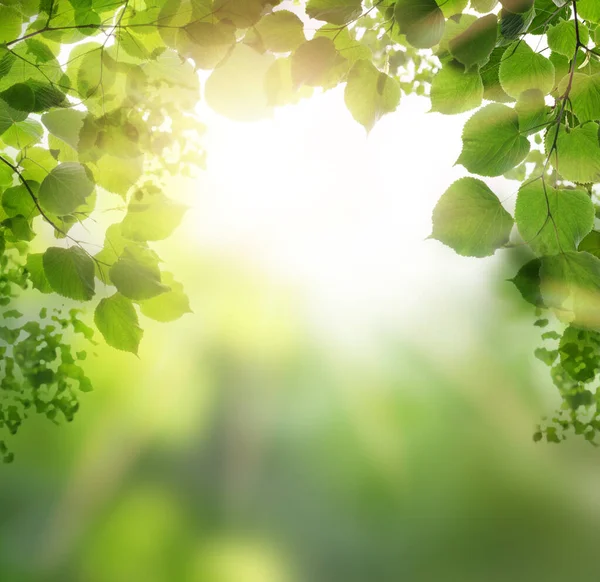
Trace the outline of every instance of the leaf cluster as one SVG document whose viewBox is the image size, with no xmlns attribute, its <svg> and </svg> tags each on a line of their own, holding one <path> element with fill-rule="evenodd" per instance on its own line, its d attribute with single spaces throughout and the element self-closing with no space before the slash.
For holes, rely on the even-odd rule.
<svg viewBox="0 0 600 582">
<path fill-rule="evenodd" d="M 473 111 L 462 132 L 462 150 L 457 160 L 471 175 L 449 186 L 434 210 L 432 236 L 464 256 L 483 257 L 516 245 L 528 247 L 532 258 L 512 280 L 525 299 L 539 310 L 551 311 L 564 326 L 560 362 L 553 367 L 553 377 L 570 411 L 592 403 L 572 395 L 585 393 L 596 377 L 594 333 L 600 333 L 600 230 L 596 230 L 596 184 L 600 182 L 600 6 L 596 0 L 312 0 L 292 4 L 273 0 L 20 0 L 0 5 L 0 235 L 3 275 L 9 277 L 13 298 L 15 285 L 93 306 L 95 328 L 110 346 L 136 354 L 142 337 L 141 317 L 170 322 L 191 310 L 182 286 L 163 267 L 156 243 L 173 235 L 187 209 L 164 191 L 169 175 L 188 174 L 204 164 L 203 127 L 195 111 L 201 98 L 218 113 L 243 122 L 269 116 L 275 108 L 342 85 L 348 111 L 367 131 L 399 106 L 403 94 L 428 95 L 434 112 L 451 115 Z M 503 176 L 520 183 L 514 214 L 507 210 L 486 179 Z M 106 229 L 103 241 L 85 240 L 85 224 L 109 209 L 120 217 Z M 0 338 L 12 354 L 23 337 L 15 324 Z M 26 380 L 27 360 L 3 361 L 1 375 L 9 377 L 13 365 Z M 65 355 L 69 391 L 82 375 Z M 57 377 L 41 374 L 45 381 L 31 387 L 56 392 Z M 50 340 L 33 328 L 30 337 L 40 351 Z M 49 229 L 55 240 L 34 253 L 30 249 L 40 244 Z M 540 351 L 541 359 L 553 365 L 557 358 Z M 75 330 L 81 325 L 66 317 L 65 327 Z M 203 88 L 197 70 L 208 71 Z M 4 318 L 15 311 L 7 302 Z M 585 364 L 594 374 L 579 374 Z M 11 404 L 0 406 L 6 417 Z"/>
<path fill-rule="evenodd" d="M 137 354 L 143 334 L 143 317 L 168 323 L 190 312 L 189 299 L 175 277 L 163 268 L 157 243 L 171 236 L 185 216 L 186 207 L 166 194 L 166 184 L 173 175 L 190 175 L 204 165 L 203 126 L 195 110 L 202 97 L 216 111 L 237 120 L 251 120 L 270 114 L 274 108 L 346 82 L 346 102 L 353 116 L 369 131 L 381 116 L 396 109 L 402 92 L 427 93 L 436 66 L 432 57 L 406 43 L 396 19 L 394 3 L 387 1 L 366 5 L 360 0 L 309 0 L 296 13 L 278 0 L 20 0 L 0 3 L 0 274 L 7 281 L 0 346 L 0 424 L 14 432 L 35 401 L 37 410 L 54 419 L 58 410 L 69 421 L 77 407 L 76 390 L 91 388 L 76 359 L 69 356 L 71 339 L 84 329 L 87 342 L 96 330 L 111 347 Z M 30 313 L 23 314 L 14 308 L 20 290 L 31 289 L 48 296 L 48 304 L 82 302 L 95 311 L 89 328 L 75 315 L 54 314 L 61 333 Z M 106 229 L 102 241 L 88 236 L 88 222 L 102 223 L 106 212 L 116 219 Z M 39 405 L 36 394 L 53 394 L 49 407 Z M 199 70 L 211 72 L 202 88 Z"/>
<path fill-rule="evenodd" d="M 473 176 L 457 181 L 444 193 L 433 212 L 433 237 L 465 256 L 482 257 L 494 254 L 497 250 L 519 246 L 527 248 L 532 256 L 512 280 L 524 299 L 535 306 L 539 313 L 547 311 L 555 316 L 562 331 L 545 332 L 544 340 L 560 340 L 558 349 L 540 348 L 535 354 L 552 368 L 552 377 L 562 397 L 564 413 L 535 434 L 538 441 L 544 434 L 549 442 L 559 442 L 570 429 L 592 441 L 600 427 L 599 390 L 590 388 L 600 370 L 597 334 L 600 330 L 600 255 L 598 247 L 596 184 L 600 183 L 600 48 L 600 4 L 591 1 L 501 0 L 499 12 L 495 2 L 463 2 L 461 10 L 445 19 L 441 3 L 401 0 L 412 16 L 427 5 L 428 20 L 437 24 L 435 38 L 430 37 L 433 29 L 421 30 L 422 16 L 407 17 L 406 29 L 412 31 L 417 43 L 430 45 L 440 59 L 441 67 L 431 83 L 431 109 L 448 115 L 476 110 L 466 123 L 462 135 L 462 150 L 457 160 Z M 513 216 L 483 178 L 503 177 L 520 182 Z M 577 415 L 592 414 L 584 423 Z"/>
</svg>

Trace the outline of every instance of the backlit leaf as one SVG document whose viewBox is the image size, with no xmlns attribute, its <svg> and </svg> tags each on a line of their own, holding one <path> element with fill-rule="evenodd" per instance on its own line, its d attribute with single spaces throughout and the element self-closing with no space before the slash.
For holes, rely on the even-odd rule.
<svg viewBox="0 0 600 582">
<path fill-rule="evenodd" d="M 562 319 L 578 327 L 589 329 L 600 329 L 600 259 L 586 252 L 568 252 L 542 258 L 541 272 L 541 289 L 543 298 L 546 305 L 557 310 Z"/>
<path fill-rule="evenodd" d="M 337 25 L 343 25 L 355 20 L 362 14 L 362 0 L 308 0 L 306 11 L 307 15 L 311 18 L 328 22 Z"/>
<path fill-rule="evenodd" d="M 168 287 L 162 284 L 160 272 L 155 257 L 149 252 L 131 247 L 127 247 L 118 260 L 110 269 L 109 273 L 110 279 L 122 295 L 134 300 L 146 300 L 169 291 Z"/>
<path fill-rule="evenodd" d="M 39 191 L 39 201 L 43 208 L 52 213 L 60 216 L 68 214 L 84 203 L 86 198 L 91 194 L 95 186 L 90 173 L 83 165 L 74 163 L 63 163 L 52 170 L 41 183 Z"/>
<path fill-rule="evenodd" d="M 555 189 L 539 180 L 522 187 L 518 194 L 515 214 L 516 223 L 522 237 L 538 255 L 549 255 L 567 251 L 575 251 L 583 239 L 592 229 L 594 221 L 594 207 L 590 197 L 587 193 L 581 190 Z"/>
<path fill-rule="evenodd" d="M 409 43 L 416 48 L 430 48 L 437 44 L 441 39 L 444 31 L 445 21 L 444 15 L 435 0 L 396 0 L 394 17 L 400 28 L 400 33 L 405 34 Z"/>
<path fill-rule="evenodd" d="M 271 115 L 272 110 L 268 103 L 266 94 L 264 90 L 264 81 L 267 71 L 274 61 L 273 57 L 268 54 L 260 54 L 247 46 L 238 45 L 230 54 L 226 61 L 213 71 L 206 83 L 205 92 L 206 101 L 214 111 L 232 119 L 240 121 L 249 121 L 259 119 Z"/>
<path fill-rule="evenodd" d="M 349 74 L 348 80 L 345 91 L 345 102 L 353 117 L 369 131 L 384 114 L 395 111 L 400 101 L 400 88 L 396 80 L 377 70 L 370 61 L 360 60 L 355 63 Z"/>
<path fill-rule="evenodd" d="M 43 256 L 43 265 L 46 278 L 53 290 L 60 295 L 79 301 L 90 301 L 95 293 L 94 272 L 94 263 L 85 251 L 75 246 L 67 249 L 56 247 L 51 247 L 46 250 Z"/>
<path fill-rule="evenodd" d="M 461 34 L 450 41 L 449 46 L 451 52 L 455 59 L 461 63 L 467 68 L 476 65 L 481 66 L 487 62 L 496 44 L 497 34 L 497 18 L 495 14 L 490 14 L 479 19 L 470 26 Z"/>
<path fill-rule="evenodd" d="M 554 86 L 555 78 L 555 71 L 553 63 L 542 55 L 537 53 L 524 41 L 518 41 L 507 48 L 503 55 L 499 70 L 499 78 L 503 89 L 510 97 L 517 98 L 525 91 L 536 89 L 541 91 L 543 95 L 550 93 Z"/>
<path fill-rule="evenodd" d="M 554 167 L 565 179 L 578 183 L 590 183 L 600 180 L 600 147 L 598 141 L 598 124 L 593 121 L 582 126 L 577 127 L 567 132 L 564 127 L 552 127 L 546 134 L 546 151 Z M 550 153 L 556 137 L 556 148 Z"/>
<path fill-rule="evenodd" d="M 509 213 L 503 208 L 499 200 L 484 182 L 470 177 L 457 180 L 441 197 L 433 212 L 433 231 L 431 237 L 451 247 L 460 255 L 479 257 L 488 256 L 507 243 L 513 224 L 513 220 Z"/>
<path fill-rule="evenodd" d="M 191 313 L 188 296 L 183 292 L 183 287 L 180 283 L 176 282 L 171 274 L 162 272 L 162 282 L 169 286 L 170 290 L 153 298 L 140 302 L 141 311 L 145 316 L 157 321 L 164 322 L 170 322 L 178 319 L 187 313 Z"/>
<path fill-rule="evenodd" d="M 520 134 L 518 115 L 514 109 L 500 104 L 490 104 L 481 109 L 470 118 L 465 125 L 462 138 L 463 142 L 463 149 L 457 163 L 462 164 L 470 172 L 484 176 L 500 176 L 516 166 L 526 158 L 530 148 L 527 138 Z"/>
<path fill-rule="evenodd" d="M 437 73 L 433 80 L 431 90 L 431 97 L 432 111 L 448 114 L 456 114 L 471 110 L 481 105 L 483 97 L 484 88 L 481 76 L 478 70 L 465 71 L 463 66 L 452 61 L 444 64 L 443 68 Z"/>
<path fill-rule="evenodd" d="M 139 326 L 137 313 L 131 300 L 118 293 L 109 297 L 102 299 L 96 308 L 94 316 L 94 322 L 108 344 L 116 349 L 137 354 L 139 345 L 142 338 L 143 332 Z"/>
</svg>

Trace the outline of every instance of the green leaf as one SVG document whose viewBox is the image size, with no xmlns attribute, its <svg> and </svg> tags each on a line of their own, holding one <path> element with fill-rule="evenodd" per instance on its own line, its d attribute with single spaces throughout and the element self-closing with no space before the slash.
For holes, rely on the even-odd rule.
<svg viewBox="0 0 600 582">
<path fill-rule="evenodd" d="M 520 96 L 518 101 L 515 106 L 515 110 L 518 115 L 520 132 L 524 135 L 528 135 L 538 133 L 553 121 L 550 108 L 546 104 L 542 92 L 536 89 L 523 92 Z"/>
<path fill-rule="evenodd" d="M 179 46 L 181 40 L 185 40 L 185 29 L 196 20 L 193 8 L 188 0 L 163 0 L 161 3 L 153 2 L 155 10 L 160 8 L 156 21 L 162 25 L 158 27 L 158 32 L 165 45 L 171 47 L 175 48 Z M 237 11 L 240 9 L 238 0 L 232 0 L 231 5 L 232 12 L 231 17 L 238 17 Z M 217 6 L 219 9 L 224 2 L 217 2 Z M 255 2 L 248 2 L 249 6 Z M 239 17 L 243 16 L 240 12 Z M 148 5 L 149 9 L 152 4 Z"/>
<path fill-rule="evenodd" d="M 549 350 L 545 348 L 537 348 L 534 353 L 535 357 L 547 365 L 551 366 L 558 356 L 558 350 Z"/>
<path fill-rule="evenodd" d="M 496 44 L 498 27 L 496 14 L 490 14 L 479 19 L 471 25 L 468 29 L 458 36 L 452 39 L 449 43 L 450 51 L 456 60 L 463 64 L 467 69 L 475 65 L 481 66 L 487 62 Z"/>
<path fill-rule="evenodd" d="M 8 217 L 13 217 L 17 215 L 22 215 L 26 217 L 31 218 L 39 214 L 39 212 L 31 195 L 27 188 L 22 184 L 6 189 L 2 195 L 2 207 Z M 39 187 L 38 182 L 28 181 L 27 183 L 34 195 L 38 193 Z"/>
<path fill-rule="evenodd" d="M 50 285 L 55 292 L 65 297 L 81 301 L 90 301 L 95 293 L 94 272 L 94 263 L 85 251 L 78 247 L 72 247 L 67 249 L 56 247 L 49 247 L 43 255 L 43 262 L 44 272 Z"/>
<path fill-rule="evenodd" d="M 237 45 L 225 61 L 216 69 L 212 73 L 206 82 L 205 91 L 206 102 L 214 111 L 231 119 L 239 121 L 251 121 L 270 116 L 272 112 L 267 100 L 267 96 L 264 90 L 264 81 L 267 71 L 274 61 L 274 57 L 268 53 L 260 54 L 245 45 Z"/>
<path fill-rule="evenodd" d="M 578 250 L 587 252 L 599 258 L 600 258 L 600 231 L 592 230 L 581 242 L 579 245 Z"/>
<path fill-rule="evenodd" d="M 533 4 L 530 9 L 524 13 L 515 13 L 506 9 L 502 9 L 500 13 L 500 32 L 502 37 L 507 41 L 511 41 L 518 38 L 527 31 L 535 16 L 535 10 Z"/>
<path fill-rule="evenodd" d="M 553 63 L 543 56 L 533 51 L 525 41 L 518 41 L 507 48 L 502 58 L 499 71 L 499 78 L 503 89 L 510 97 L 517 98 L 525 91 L 533 89 L 539 90 L 545 95 L 549 94 L 554 87 L 555 77 L 555 71 Z"/>
<path fill-rule="evenodd" d="M 359 18 L 362 13 L 362 0 L 308 0 L 306 7 L 306 12 L 308 17 L 338 25 L 344 25 Z"/>
<path fill-rule="evenodd" d="M 54 82 L 58 82 L 63 73 L 54 54 L 46 44 L 35 39 L 29 39 L 12 47 L 9 59 L 1 59 L 0 64 L 0 71 L 5 72 L 0 77 L 0 91 L 3 91 L 18 83 L 26 83 L 30 85 L 34 83 L 48 84 Z"/>
<path fill-rule="evenodd" d="M 541 288 L 542 296 L 546 305 L 556 310 L 563 321 L 567 321 L 578 327 L 589 329 L 600 329 L 600 259 L 586 252 L 568 252 L 543 258 L 541 272 Z"/>
<path fill-rule="evenodd" d="M 345 103 L 356 121 L 363 125 L 367 131 L 371 130 L 375 124 L 383 115 L 395 111 L 400 101 L 400 88 L 398 82 L 384 73 L 379 71 L 370 61 L 358 60 L 350 71 L 345 91 Z"/>
<path fill-rule="evenodd" d="M 280 106 L 293 103 L 297 103 L 301 98 L 311 96 L 312 90 L 310 87 L 304 86 L 297 90 L 294 86 L 291 73 L 291 58 L 278 58 L 272 65 L 267 72 L 265 78 L 265 85 L 264 89 L 270 106 Z"/>
<path fill-rule="evenodd" d="M 556 149 L 550 157 L 551 162 L 555 169 L 567 180 L 578 183 L 592 183 L 600 180 L 600 147 L 598 141 L 598 131 L 599 127 L 597 123 L 591 122 L 573 129 L 567 133 L 563 127 L 553 127 L 546 133 L 546 152 L 549 153 L 557 132 Z"/>
<path fill-rule="evenodd" d="M 513 13 L 518 14 L 522 14 L 527 12 L 533 8 L 534 4 L 534 0 L 499 0 L 504 9 Z"/>
<path fill-rule="evenodd" d="M 433 79 L 430 97 L 433 111 L 445 114 L 458 114 L 475 108 L 481 105 L 483 97 L 484 88 L 481 76 L 475 68 L 465 73 L 464 67 L 454 61 L 446 62 Z"/>
<path fill-rule="evenodd" d="M 577 0 L 577 8 L 579 17 L 585 20 L 595 23 L 600 23 L 600 4 L 595 0 Z"/>
<path fill-rule="evenodd" d="M 592 75 L 587 75 L 579 73 L 574 73 L 572 77 L 572 82 L 569 94 L 569 104 L 570 108 L 582 124 L 586 122 L 600 119 L 600 73 Z M 565 95 L 569 81 L 569 76 L 566 76 L 559 84 L 558 91 L 560 95 Z"/>
<path fill-rule="evenodd" d="M 16 83 L 1 93 L 0 94 L 0 98 L 7 104 L 14 109 L 27 115 L 35 110 L 35 95 L 31 86 L 25 83 Z"/>
<path fill-rule="evenodd" d="M 192 312 L 189 305 L 189 300 L 187 296 L 183 291 L 183 286 L 175 280 L 170 273 L 162 272 L 162 282 L 170 287 L 169 291 L 151 299 L 140 302 L 141 311 L 145 316 L 157 321 L 166 322 L 177 320 L 185 314 Z"/>
<path fill-rule="evenodd" d="M 115 73 L 110 67 L 106 66 L 106 58 L 102 45 L 94 42 L 88 42 L 74 47 L 69 56 L 69 63 L 67 69 L 68 77 L 74 81 L 74 96 L 79 100 L 92 98 L 99 99 L 104 102 L 111 87 L 115 80 Z M 86 103 L 89 109 L 91 102 Z"/>
<path fill-rule="evenodd" d="M 468 0 L 438 0 L 438 4 L 443 13 L 446 18 L 449 18 L 453 16 L 460 15 L 464 11 L 468 4 Z"/>
<path fill-rule="evenodd" d="M 49 212 L 60 216 L 68 214 L 84 203 L 86 198 L 91 194 L 95 186 L 90 173 L 83 165 L 75 163 L 62 163 L 52 170 L 41 183 L 39 191 L 39 201 L 42 207 Z"/>
<path fill-rule="evenodd" d="M 2 317 L 6 319 L 11 319 L 9 318 L 17 319 L 23 317 L 23 313 L 15 309 L 14 309 L 6 311 L 2 315 Z"/>
<path fill-rule="evenodd" d="M 447 19 L 442 38 L 438 44 L 436 54 L 442 59 L 449 56 L 452 56 L 450 52 L 450 43 L 460 36 L 465 32 L 478 20 L 477 17 L 471 14 L 463 14 L 459 13 Z"/>
<path fill-rule="evenodd" d="M 133 197 L 121 226 L 122 235 L 129 239 L 137 241 L 155 241 L 167 239 L 179 225 L 188 208 L 183 205 L 173 202 L 160 191 L 156 192 L 146 187 L 145 191 L 141 190 Z"/>
<path fill-rule="evenodd" d="M 499 200 L 483 181 L 468 177 L 455 181 L 439 200 L 433 212 L 433 231 L 431 237 L 451 247 L 460 255 L 479 257 L 489 256 L 508 242 L 513 223 L 512 217 L 502 206 Z"/>
<path fill-rule="evenodd" d="M 0 134 L 3 134 L 15 123 L 26 119 L 28 114 L 25 112 L 16 110 L 6 103 L 4 100 L 0 99 Z"/>
<path fill-rule="evenodd" d="M 26 157 L 21 157 L 18 161 L 22 169 L 21 173 L 24 179 L 37 182 L 38 186 L 49 173 L 52 169 L 56 167 L 57 163 L 56 159 L 52 156 L 51 152 L 43 146 L 28 148 L 25 153 Z"/>
<path fill-rule="evenodd" d="M 237 28 L 247 28 L 255 24 L 260 19 L 263 8 L 263 0 L 214 0 L 213 12 L 219 19 L 231 21 Z"/>
<path fill-rule="evenodd" d="M 68 102 L 64 93 L 55 86 L 47 83 L 33 81 L 29 80 L 27 84 L 32 90 L 34 94 L 35 102 L 33 112 L 40 113 L 55 107 L 64 107 L 68 106 Z"/>
<path fill-rule="evenodd" d="M 123 237 L 121 231 L 121 223 L 110 225 L 106 230 L 105 234 L 104 245 L 101 251 L 95 255 L 95 261 L 96 275 L 104 284 L 111 284 L 107 275 L 110 267 L 117 261 L 124 250 L 131 242 Z"/>
<path fill-rule="evenodd" d="M 10 186 L 13 181 L 14 170 L 10 167 L 5 164 L 0 164 L 0 188 L 4 188 Z"/>
<path fill-rule="evenodd" d="M 509 107 L 499 104 L 490 104 L 475 113 L 466 123 L 463 132 L 463 147 L 462 152 L 457 162 L 463 165 L 469 172 L 485 176 L 500 176 L 516 166 L 524 160 L 530 150 L 530 145 L 526 137 L 522 136 L 519 129 L 519 121 L 517 112 Z"/>
<path fill-rule="evenodd" d="M 571 17 L 570 2 L 562 2 L 562 0 L 535 0 L 534 7 L 535 11 L 535 15 L 529 27 L 528 33 L 538 35 L 545 35 L 552 24 L 564 19 L 568 19 Z M 560 10 L 556 9 L 561 3 L 565 6 Z"/>
<path fill-rule="evenodd" d="M 139 326 L 137 313 L 131 300 L 118 293 L 110 297 L 102 299 L 95 310 L 94 319 L 96 326 L 103 336 L 107 344 L 116 349 L 137 354 L 143 331 Z"/>
<path fill-rule="evenodd" d="M 586 383 L 594 380 L 600 367 L 600 334 L 593 331 L 579 329 L 570 325 L 564 332 L 559 345 L 560 361 L 562 366 L 567 373 L 576 381 Z"/>
<path fill-rule="evenodd" d="M 13 329 L 6 327 L 2 326 L 0 329 L 0 339 L 9 345 L 14 345 L 16 342 L 21 332 L 20 328 Z"/>
<path fill-rule="evenodd" d="M 577 33 L 574 20 L 565 20 L 559 22 L 555 25 L 550 27 L 547 32 L 547 37 L 548 45 L 551 50 L 572 59 L 577 47 Z M 581 23 L 578 29 L 580 42 L 585 46 L 589 41 L 589 30 Z"/>
<path fill-rule="evenodd" d="M 507 172 L 503 175 L 506 179 L 515 180 L 519 182 L 523 182 L 527 175 L 527 168 L 526 166 L 527 160 L 518 166 Z"/>
<path fill-rule="evenodd" d="M 10 128 L 3 133 L 2 139 L 5 144 L 18 150 L 22 150 L 31 146 L 39 142 L 43 136 L 43 128 L 40 123 L 32 119 L 26 119 L 26 120 L 14 123 Z"/>
<path fill-rule="evenodd" d="M 401 33 L 406 35 L 407 40 L 414 48 L 430 48 L 438 44 L 444 34 L 445 20 L 442 10 L 439 7 L 435 0 L 397 0 L 395 7 L 394 17 L 397 24 L 399 25 Z"/>
<path fill-rule="evenodd" d="M 110 268 L 109 277 L 120 293 L 129 298 L 138 301 L 150 299 L 165 292 L 169 291 L 169 287 L 162 284 L 160 271 L 157 265 L 157 258 L 149 251 L 132 247 L 127 247 L 116 263 Z"/>
<path fill-rule="evenodd" d="M 262 18 L 255 26 L 255 30 L 262 42 L 264 48 L 273 52 L 289 52 L 294 50 L 301 44 L 306 41 L 304 33 L 304 25 L 298 16 L 290 11 L 283 10 L 271 13 Z M 360 9 L 361 2 L 359 0 L 358 4 Z M 306 9 L 310 9 L 310 2 Z"/>
<path fill-rule="evenodd" d="M 45 113 L 41 118 L 43 123 L 50 133 L 62 140 L 76 150 L 79 146 L 80 134 L 84 121 L 88 113 L 73 109 L 64 109 L 62 110 L 56 110 Z"/>
<path fill-rule="evenodd" d="M 488 63 L 481 68 L 480 71 L 484 88 L 484 98 L 491 101 L 502 102 L 507 102 L 514 101 L 502 88 L 499 78 L 499 67 L 505 48 L 499 47 L 492 51 Z"/>
<path fill-rule="evenodd" d="M 537 258 L 530 261 L 521 267 L 516 276 L 510 280 L 515 286 L 525 300 L 536 307 L 543 308 L 545 307 L 540 287 L 541 283 L 540 275 L 541 263 L 541 259 Z"/>
<path fill-rule="evenodd" d="M 515 214 L 515 220 L 521 235 L 537 255 L 550 255 L 568 251 L 575 251 L 583 239 L 592 229 L 594 221 L 594 206 L 589 195 L 581 190 L 556 189 L 537 180 L 520 189 L 517 199 Z"/>
<path fill-rule="evenodd" d="M 52 293 L 53 289 L 48 280 L 45 273 L 43 263 L 43 253 L 31 253 L 27 255 L 26 268 L 29 274 L 30 281 L 32 282 L 33 287 L 42 293 L 47 294 Z"/>
<path fill-rule="evenodd" d="M 480 13 L 486 13 L 491 11 L 497 4 L 499 0 L 471 0 L 471 7 L 475 10 Z"/>
<path fill-rule="evenodd" d="M 326 37 L 322 36 L 318 36 L 313 39 L 302 44 L 297 49 L 292 56 L 291 68 L 293 84 L 298 87 L 304 84 L 310 86 L 316 87 L 329 85 L 331 80 L 330 73 L 343 59 L 339 54 L 333 41 Z"/>
<path fill-rule="evenodd" d="M 373 60 L 373 52 L 364 42 L 364 40 L 358 40 L 356 31 L 352 29 L 327 26 L 327 25 L 316 31 L 314 38 L 318 38 L 322 37 L 327 38 L 333 42 L 338 54 L 334 67 L 342 69 L 345 74 L 355 62 L 362 59 L 369 60 Z"/>
<path fill-rule="evenodd" d="M 2 16 L 0 20 L 0 45 L 4 43 L 12 41 L 20 37 L 23 21 L 21 14 L 16 9 L 9 6 L 3 5 L 2 8 Z"/>
<path fill-rule="evenodd" d="M 20 214 L 6 219 L 1 223 L 4 227 L 10 230 L 12 236 L 9 238 L 7 235 L 7 240 L 13 239 L 15 241 L 25 241 L 30 242 L 35 238 L 36 234 L 31 227 L 30 220 L 26 217 Z"/>
<path fill-rule="evenodd" d="M 178 47 L 180 51 L 187 56 L 191 57 L 194 61 L 196 68 L 211 70 L 217 66 L 223 59 L 235 43 L 235 29 L 231 26 L 227 26 L 222 23 L 215 24 L 208 22 L 192 22 L 185 29 L 188 36 L 188 42 Z"/>
<path fill-rule="evenodd" d="M 14 0 L 14 8 L 18 10 L 22 15 L 26 17 L 30 17 L 36 15 L 40 9 L 40 0 Z"/>
<path fill-rule="evenodd" d="M 94 179 L 99 186 L 110 192 L 120 195 L 125 199 L 128 192 L 136 183 L 143 173 L 143 156 L 132 159 L 125 159 L 110 155 L 105 155 L 96 161 L 94 171 Z"/>
</svg>

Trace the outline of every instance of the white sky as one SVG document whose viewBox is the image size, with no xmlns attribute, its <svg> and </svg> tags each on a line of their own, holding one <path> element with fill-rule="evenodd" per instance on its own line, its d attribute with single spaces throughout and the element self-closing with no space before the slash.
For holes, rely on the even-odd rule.
<svg viewBox="0 0 600 582">
<path fill-rule="evenodd" d="M 345 334 L 375 328 L 381 330 L 410 324 L 438 326 L 440 319 L 464 321 L 465 311 L 475 311 L 494 298 L 489 286 L 494 259 L 480 260 L 459 257 L 436 241 L 424 240 L 431 233 L 431 212 L 438 198 L 453 181 L 465 174 L 463 167 L 452 167 L 461 150 L 461 131 L 466 117 L 427 114 L 428 99 L 405 96 L 398 111 L 381 119 L 369 136 L 344 107 L 342 87 L 296 105 L 277 110 L 273 119 L 244 124 L 232 122 L 203 108 L 202 119 L 208 121 L 208 170 L 199 178 L 196 204 L 186 218 L 187 232 L 201 248 L 210 248 L 263 267 L 273 276 L 297 289 L 316 318 L 326 327 Z M 487 181 L 502 199 L 513 192 L 512 184 L 503 180 Z"/>
</svg>

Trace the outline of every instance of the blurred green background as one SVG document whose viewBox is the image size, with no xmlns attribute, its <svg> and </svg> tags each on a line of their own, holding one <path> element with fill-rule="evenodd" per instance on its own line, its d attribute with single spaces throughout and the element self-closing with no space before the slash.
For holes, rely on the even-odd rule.
<svg viewBox="0 0 600 582">
<path fill-rule="evenodd" d="M 8 443 L 15 452 L 15 463 L 0 467 L 0 582 L 545 582 L 597 580 L 595 552 L 600 540 L 600 468 L 597 450 L 582 440 L 572 439 L 558 446 L 532 443 L 535 424 L 560 404 L 546 367 L 532 356 L 541 342 L 533 315 L 507 280 L 516 273 L 519 256 L 480 261 L 458 257 L 434 241 L 427 241 L 432 205 L 458 172 L 452 165 L 459 147 L 461 119 L 424 114 L 428 103 L 406 99 L 399 113 L 382 121 L 367 139 L 340 104 L 343 95 L 330 92 L 267 123 L 239 129 L 222 121 L 208 141 L 209 171 L 193 186 L 173 185 L 173 190 L 194 205 L 180 234 L 157 250 L 167 266 L 184 285 L 194 312 L 171 325 L 142 320 L 145 333 L 138 358 L 97 344 L 85 364 L 96 390 L 81 396 L 81 409 L 73 423 L 55 426 L 40 418 L 28 423 Z M 36 313 L 45 299 L 34 291 L 22 297 L 21 311 Z M 499 183 L 503 195 L 510 198 L 513 188 Z"/>
<path fill-rule="evenodd" d="M 182 582 L 481 581 L 594 580 L 594 554 L 600 537 L 597 452 L 576 439 L 559 446 L 533 444 L 531 434 L 538 417 L 556 405 L 542 365 L 535 364 L 530 352 L 539 342 L 528 312 L 504 280 L 507 264 L 495 270 L 495 309 L 466 320 L 463 330 L 445 326 L 405 330 L 414 341 L 386 333 L 368 357 L 333 349 L 309 329 L 294 303 L 294 293 L 273 282 L 267 274 L 215 255 L 185 255 L 179 248 L 171 256 L 193 301 L 195 314 L 169 325 L 148 325 L 140 359 L 98 345 L 88 367 L 97 389 L 82 398 L 82 410 L 72 424 L 58 427 L 36 420 L 11 442 L 17 454 L 15 464 L 1 468 L 0 580 L 10 582 Z M 449 296 L 446 310 L 463 309 Z"/>
</svg>

